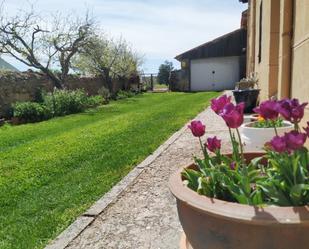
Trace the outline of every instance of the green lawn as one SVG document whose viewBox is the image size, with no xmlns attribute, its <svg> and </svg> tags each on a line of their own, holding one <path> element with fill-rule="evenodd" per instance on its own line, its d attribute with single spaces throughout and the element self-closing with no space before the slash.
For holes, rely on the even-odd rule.
<svg viewBox="0 0 309 249">
<path fill-rule="evenodd" d="M 88 208 L 131 170 L 136 164 L 140 162 L 152 152 L 174 132 L 183 126 L 185 122 L 191 119 L 208 104 L 210 98 L 215 97 L 219 93 L 165 93 L 161 94 L 145 94 L 129 99 L 113 102 L 109 105 L 80 114 L 57 118 L 40 123 L 17 126 L 6 126 L 0 128 L 0 248 L 42 248 L 63 230 L 79 215 Z"/>
</svg>

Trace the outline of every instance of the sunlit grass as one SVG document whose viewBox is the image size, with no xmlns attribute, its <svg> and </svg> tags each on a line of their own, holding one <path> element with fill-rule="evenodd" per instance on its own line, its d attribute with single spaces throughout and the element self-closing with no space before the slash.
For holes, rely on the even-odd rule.
<svg viewBox="0 0 309 249">
<path fill-rule="evenodd" d="M 192 118 L 208 104 L 210 98 L 217 96 L 217 93 L 164 93 L 162 94 L 145 94 L 132 98 L 115 102 L 105 106 L 84 113 L 62 117 L 39 123 L 16 126 L 6 126 L 0 128 L 0 248 L 43 248 L 50 240 L 54 238 L 64 229 L 79 215 L 88 208 L 122 178 L 138 163 L 153 151 L 174 132 L 183 126 L 185 122 Z"/>
</svg>

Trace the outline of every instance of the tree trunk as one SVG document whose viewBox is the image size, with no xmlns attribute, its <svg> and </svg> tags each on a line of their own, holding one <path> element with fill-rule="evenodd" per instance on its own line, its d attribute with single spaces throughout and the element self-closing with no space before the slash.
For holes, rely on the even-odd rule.
<svg viewBox="0 0 309 249">
<path fill-rule="evenodd" d="M 113 94 L 113 89 L 112 80 L 110 76 L 110 71 L 111 70 L 107 69 L 102 70 L 104 71 L 104 77 L 108 88 L 111 94 Z"/>
<path fill-rule="evenodd" d="M 58 89 L 63 89 L 63 86 L 61 80 L 53 73 L 49 70 L 42 70 L 52 82 L 54 87 L 56 87 Z"/>
</svg>

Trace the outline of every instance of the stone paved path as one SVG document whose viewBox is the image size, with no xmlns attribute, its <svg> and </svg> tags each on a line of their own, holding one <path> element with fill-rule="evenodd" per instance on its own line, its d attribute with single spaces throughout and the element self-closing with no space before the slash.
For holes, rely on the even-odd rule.
<svg viewBox="0 0 309 249">
<path fill-rule="evenodd" d="M 149 165 L 121 195 L 116 202 L 111 205 L 101 214 L 77 237 L 71 242 L 67 248 L 72 249 L 149 249 L 178 249 L 180 236 L 182 230 L 178 220 L 174 197 L 170 193 L 168 187 L 168 181 L 170 174 L 174 172 L 178 167 L 191 163 L 193 154 L 200 153 L 198 141 L 192 137 L 190 130 L 186 129 L 175 142 L 168 147 L 158 158 Z M 196 117 L 206 123 L 208 135 L 216 135 L 223 139 L 223 146 L 224 150 L 229 150 L 229 145 L 227 141 L 227 133 L 223 121 L 213 113 L 210 109 L 206 109 Z"/>
</svg>

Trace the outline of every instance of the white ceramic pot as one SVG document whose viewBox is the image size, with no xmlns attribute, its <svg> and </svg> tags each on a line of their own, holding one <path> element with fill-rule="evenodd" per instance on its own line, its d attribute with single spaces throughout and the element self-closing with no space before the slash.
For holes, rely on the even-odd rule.
<svg viewBox="0 0 309 249">
<path fill-rule="evenodd" d="M 253 127 L 254 122 L 250 122 L 248 123 L 244 123 L 240 128 L 240 132 L 242 141 L 244 145 L 244 148 L 245 152 L 263 151 L 263 148 L 265 143 L 270 141 L 275 135 L 275 133 L 274 128 L 257 128 Z M 283 121 L 284 126 L 283 127 L 279 127 L 277 128 L 278 134 L 279 136 L 284 135 L 285 132 L 289 132 L 290 131 L 294 128 L 293 124 L 287 121 Z"/>
<path fill-rule="evenodd" d="M 250 114 L 248 115 L 244 115 L 244 123 L 247 123 L 257 121 L 258 118 L 258 114 Z"/>
</svg>

